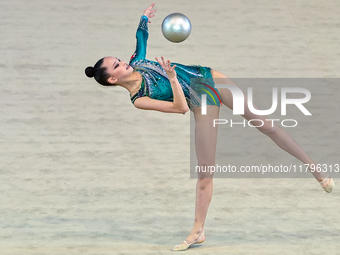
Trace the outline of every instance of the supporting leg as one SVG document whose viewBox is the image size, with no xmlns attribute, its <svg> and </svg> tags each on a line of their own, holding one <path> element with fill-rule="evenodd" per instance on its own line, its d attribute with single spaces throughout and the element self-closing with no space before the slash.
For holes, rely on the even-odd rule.
<svg viewBox="0 0 340 255">
<path fill-rule="evenodd" d="M 201 107 L 194 110 L 195 119 L 195 139 L 196 153 L 198 161 L 198 166 L 204 167 L 211 166 L 215 166 L 216 141 L 217 139 L 217 126 L 213 128 L 213 119 L 217 119 L 219 115 L 219 107 L 215 106 L 208 106 L 207 109 L 208 115 L 201 115 Z M 193 227 L 189 235 L 183 243 L 174 247 L 173 250 L 185 250 L 188 245 L 196 241 L 201 242 L 205 241 L 204 230 L 204 225 L 209 205 L 212 198 L 213 188 L 213 174 L 199 172 L 197 182 L 196 189 L 195 218 Z"/>
</svg>

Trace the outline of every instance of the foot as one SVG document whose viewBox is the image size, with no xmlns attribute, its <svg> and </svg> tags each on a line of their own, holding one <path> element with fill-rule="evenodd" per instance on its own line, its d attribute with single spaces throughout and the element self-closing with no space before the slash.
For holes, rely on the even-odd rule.
<svg viewBox="0 0 340 255">
<path fill-rule="evenodd" d="M 321 186 L 327 193 L 331 193 L 333 189 L 333 188 L 335 185 L 334 180 L 329 176 L 325 177 L 327 178 L 319 178 L 317 179 L 319 182 Z"/>
<path fill-rule="evenodd" d="M 172 249 L 172 251 L 184 251 L 188 249 L 191 245 L 196 244 L 202 243 L 206 240 L 205 239 L 204 231 L 199 231 L 201 232 L 190 233 L 190 234 L 184 242 L 178 245 L 175 245 Z"/>
</svg>

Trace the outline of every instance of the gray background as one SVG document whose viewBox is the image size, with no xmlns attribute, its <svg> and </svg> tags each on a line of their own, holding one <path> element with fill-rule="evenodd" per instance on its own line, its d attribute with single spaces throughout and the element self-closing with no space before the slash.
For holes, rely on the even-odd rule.
<svg viewBox="0 0 340 255">
<path fill-rule="evenodd" d="M 150 1 L 83 1 L 0 0 L 0 29 L 1 33 L 0 54 L 0 117 L 0 254 L 171 254 L 172 246 L 183 241 L 191 229 L 194 213 L 195 179 L 190 179 L 190 114 L 182 115 L 137 110 L 130 102 L 128 92 L 119 88 L 104 88 L 84 76 L 84 68 L 104 56 L 112 55 L 128 61 L 135 48 L 135 33 L 140 17 Z M 339 1 L 299 0 L 246 0 L 176 1 L 156 1 L 157 12 L 151 23 L 147 57 L 151 59 L 162 55 L 174 62 L 209 66 L 231 77 L 264 78 L 339 78 L 340 63 L 339 52 Z M 331 194 L 326 194 L 314 179 L 237 179 L 215 179 L 214 194 L 206 222 L 206 242 L 199 248 L 188 250 L 187 254 L 334 254 L 338 251 L 340 223 L 338 214 L 340 202 L 337 189 Z M 192 35 L 184 42 L 179 44 L 169 43 L 161 34 L 160 25 L 164 17 L 173 12 L 182 12 L 189 17 L 193 25 Z M 315 142 L 323 146 L 322 154 L 328 156 L 339 151 L 338 147 L 325 145 L 319 130 L 314 130 L 313 144 L 308 137 L 298 137 L 302 146 L 310 148 L 310 153 L 315 157 L 319 157 Z M 268 139 L 261 149 L 263 158 L 272 157 L 273 145 Z M 340 87 L 333 84 L 326 89 L 339 101 Z M 276 148 L 276 159 L 280 158 L 282 151 Z M 304 127 L 300 128 L 313 131 L 316 126 Z M 250 154 L 256 149 L 247 148 Z M 230 137 L 230 132 L 220 132 Z"/>
</svg>

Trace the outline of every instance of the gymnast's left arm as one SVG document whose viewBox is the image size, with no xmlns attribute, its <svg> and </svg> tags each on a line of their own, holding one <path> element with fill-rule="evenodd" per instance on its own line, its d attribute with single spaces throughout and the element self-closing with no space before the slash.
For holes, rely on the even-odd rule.
<svg viewBox="0 0 340 255">
<path fill-rule="evenodd" d="M 151 23 L 150 18 L 154 17 L 156 15 L 152 14 L 157 11 L 152 8 L 155 6 L 155 3 L 152 3 L 146 10 L 145 8 L 143 15 L 144 15 L 149 18 L 148 22 Z"/>
<path fill-rule="evenodd" d="M 137 31 L 136 36 L 137 43 L 135 52 L 131 58 L 132 61 L 133 57 L 135 60 L 140 58 L 144 59 L 146 56 L 146 52 L 148 36 L 149 32 L 148 31 L 148 23 L 151 23 L 150 18 L 154 17 L 156 15 L 152 14 L 157 11 L 152 8 L 156 5 L 153 3 L 146 9 L 145 9 L 140 21 Z"/>
</svg>

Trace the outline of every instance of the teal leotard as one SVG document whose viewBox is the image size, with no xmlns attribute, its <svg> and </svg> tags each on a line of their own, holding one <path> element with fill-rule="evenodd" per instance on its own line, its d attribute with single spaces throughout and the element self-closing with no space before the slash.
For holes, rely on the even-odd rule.
<svg viewBox="0 0 340 255">
<path fill-rule="evenodd" d="M 173 95 L 172 88 L 166 73 L 158 62 L 145 59 L 146 53 L 148 34 L 148 18 L 144 14 L 140 20 L 136 35 L 137 43 L 136 49 L 130 60 L 129 65 L 136 71 L 142 74 L 142 83 L 139 91 L 130 98 L 133 104 L 137 98 L 147 96 L 153 99 L 168 101 L 173 101 Z M 175 70 L 177 74 L 177 78 L 182 88 L 189 106 L 191 110 L 201 105 L 202 94 L 207 94 L 207 105 L 215 105 L 220 106 L 221 102 L 220 95 L 213 81 L 210 68 L 194 65 L 189 66 L 176 63 L 172 63 L 171 65 L 176 65 Z"/>
</svg>

